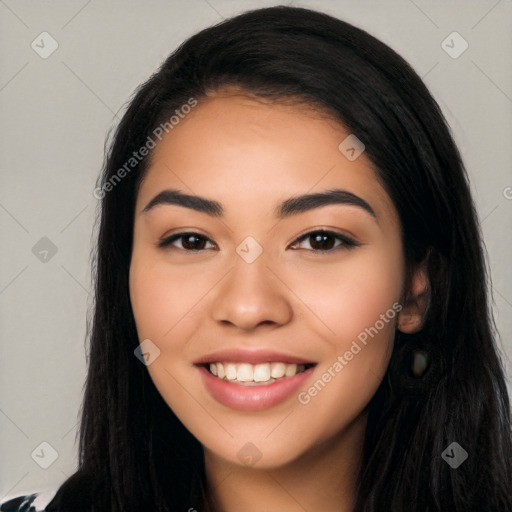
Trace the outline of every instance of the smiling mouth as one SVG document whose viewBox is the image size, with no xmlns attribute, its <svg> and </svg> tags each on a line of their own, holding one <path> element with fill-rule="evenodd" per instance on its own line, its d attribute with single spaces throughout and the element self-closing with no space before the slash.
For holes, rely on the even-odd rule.
<svg viewBox="0 0 512 512">
<path fill-rule="evenodd" d="M 254 364 L 243 362 L 212 362 L 203 365 L 211 374 L 219 379 L 232 383 L 247 386 L 255 386 L 268 385 L 285 380 L 296 375 L 304 372 L 315 365 L 315 363 L 299 364 L 290 364 L 282 362 L 271 362 Z"/>
</svg>

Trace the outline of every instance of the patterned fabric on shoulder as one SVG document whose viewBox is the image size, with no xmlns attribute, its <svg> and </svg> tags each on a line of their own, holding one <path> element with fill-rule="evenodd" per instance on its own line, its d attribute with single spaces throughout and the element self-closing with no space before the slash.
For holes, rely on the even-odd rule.
<svg viewBox="0 0 512 512">
<path fill-rule="evenodd" d="M 56 494 L 56 490 L 52 490 L 50 491 L 41 492 L 9 499 L 0 504 L 0 512 L 45 512 L 48 505 Z"/>
</svg>

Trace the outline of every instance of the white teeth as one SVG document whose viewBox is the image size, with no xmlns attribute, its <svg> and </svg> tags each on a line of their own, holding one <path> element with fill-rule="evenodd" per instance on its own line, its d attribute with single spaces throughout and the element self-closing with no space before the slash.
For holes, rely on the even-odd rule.
<svg viewBox="0 0 512 512">
<path fill-rule="evenodd" d="M 239 365 L 237 373 L 237 380 L 244 382 L 254 381 L 253 380 L 253 366 L 247 363 L 243 363 Z"/>
<path fill-rule="evenodd" d="M 286 367 L 285 376 L 288 377 L 295 375 L 297 372 L 297 365 L 295 364 L 291 364 Z"/>
<path fill-rule="evenodd" d="M 271 375 L 270 368 L 270 364 L 268 363 L 261 363 L 263 364 L 258 364 L 254 366 L 254 379 L 252 379 L 256 382 L 265 382 L 269 380 Z"/>
<path fill-rule="evenodd" d="M 272 363 L 271 366 L 271 377 L 274 378 L 280 378 L 284 376 L 286 372 L 286 365 L 283 363 Z"/>
<path fill-rule="evenodd" d="M 263 383 L 270 384 L 279 379 L 290 377 L 305 371 L 305 365 L 289 364 L 280 362 L 264 363 L 253 365 L 249 363 L 218 362 L 208 364 L 211 373 L 221 379 L 243 383 L 247 385 L 256 385 L 256 383 Z"/>
<path fill-rule="evenodd" d="M 228 363 L 224 365 L 225 373 L 225 378 L 228 380 L 236 380 L 237 376 L 237 369 L 235 364 L 231 363 Z M 222 364 L 223 363 L 217 363 L 217 367 Z"/>
</svg>

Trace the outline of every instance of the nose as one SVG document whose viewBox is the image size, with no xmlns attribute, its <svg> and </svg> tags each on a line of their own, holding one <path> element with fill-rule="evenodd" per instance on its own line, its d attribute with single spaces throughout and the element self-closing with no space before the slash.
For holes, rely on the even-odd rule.
<svg viewBox="0 0 512 512">
<path fill-rule="evenodd" d="M 288 299 L 291 293 L 286 287 L 281 280 L 277 278 L 275 272 L 268 268 L 264 260 L 261 258 L 249 264 L 241 259 L 236 262 L 234 267 L 222 281 L 217 289 L 213 302 L 212 311 L 213 319 L 217 322 L 232 326 L 245 331 L 250 331 L 261 325 L 280 326 L 290 322 L 293 313 L 291 304 Z"/>
</svg>

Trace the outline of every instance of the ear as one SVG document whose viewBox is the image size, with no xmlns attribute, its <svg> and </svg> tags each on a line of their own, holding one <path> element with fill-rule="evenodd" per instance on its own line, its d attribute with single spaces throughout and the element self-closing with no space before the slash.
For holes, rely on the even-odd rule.
<svg viewBox="0 0 512 512">
<path fill-rule="evenodd" d="M 428 254 L 426 259 L 419 265 L 415 269 L 410 280 L 409 287 L 406 291 L 402 303 L 402 308 L 399 313 L 398 317 L 397 326 L 400 331 L 406 334 L 411 334 L 420 331 L 424 324 L 430 300 L 430 287 L 427 269 Z"/>
</svg>

